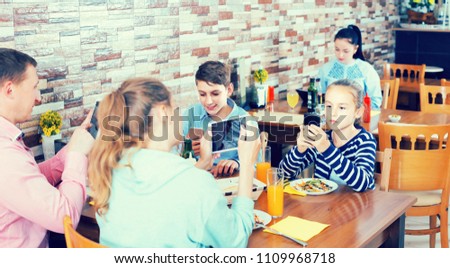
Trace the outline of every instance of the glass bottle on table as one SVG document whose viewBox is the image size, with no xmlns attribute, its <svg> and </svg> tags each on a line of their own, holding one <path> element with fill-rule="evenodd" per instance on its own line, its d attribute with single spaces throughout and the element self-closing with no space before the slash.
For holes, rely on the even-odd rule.
<svg viewBox="0 0 450 268">
<path fill-rule="evenodd" d="M 317 104 L 323 104 L 324 102 L 324 95 L 322 91 L 322 88 L 320 78 L 316 78 L 315 81 L 315 87 L 317 91 Z"/>
<path fill-rule="evenodd" d="M 325 94 L 322 93 L 320 78 L 316 78 L 315 81 L 315 86 L 317 90 L 317 100 L 316 113 L 320 116 L 321 120 L 321 127 L 323 124 L 324 126 L 326 122 L 325 105 Z"/>
<path fill-rule="evenodd" d="M 292 89 L 288 91 L 287 96 L 287 102 L 290 108 L 290 112 L 293 113 L 295 107 L 299 101 L 299 95 L 297 91 L 293 89 Z"/>
<path fill-rule="evenodd" d="M 185 138 L 184 141 L 183 152 L 182 150 L 181 157 L 182 157 L 189 160 L 194 163 L 196 162 L 196 159 L 194 157 L 194 152 L 192 148 L 192 140 L 187 138 Z"/>
<path fill-rule="evenodd" d="M 307 93 L 308 93 L 308 101 L 307 105 L 308 109 L 308 113 L 314 113 L 316 112 L 317 100 L 317 89 L 315 85 L 315 80 L 312 76 L 310 79 L 310 82 Z"/>
</svg>

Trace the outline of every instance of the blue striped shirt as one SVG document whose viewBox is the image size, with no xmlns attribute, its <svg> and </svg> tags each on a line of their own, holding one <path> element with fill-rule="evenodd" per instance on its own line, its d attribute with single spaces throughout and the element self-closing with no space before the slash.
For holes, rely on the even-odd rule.
<svg viewBox="0 0 450 268">
<path fill-rule="evenodd" d="M 361 128 L 360 132 L 341 147 L 337 148 L 334 145 L 331 136 L 332 131 L 326 131 L 331 144 L 329 148 L 320 154 L 315 148 L 308 148 L 304 153 L 300 153 L 295 145 L 279 164 L 280 168 L 283 168 L 286 178 L 291 179 L 295 179 L 301 171 L 315 163 L 315 178 L 330 179 L 333 172 L 342 180 L 355 191 L 362 192 L 366 190 L 375 188 L 374 172 L 376 149 L 376 142 L 372 134 Z"/>
</svg>

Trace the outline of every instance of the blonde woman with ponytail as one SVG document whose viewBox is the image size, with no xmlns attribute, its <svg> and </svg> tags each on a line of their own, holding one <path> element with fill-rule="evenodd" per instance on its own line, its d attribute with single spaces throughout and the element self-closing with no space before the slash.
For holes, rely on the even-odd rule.
<svg viewBox="0 0 450 268">
<path fill-rule="evenodd" d="M 136 78 L 125 81 L 118 90 L 106 96 L 99 105 L 97 116 L 100 132 L 94 144 L 89 161 L 89 181 L 93 191 L 97 219 L 100 229 L 100 243 L 112 247 L 246 247 L 253 225 L 253 203 L 251 196 L 253 169 L 259 147 L 259 139 L 245 140 L 246 130 L 241 128 L 241 138 L 238 145 L 241 162 L 239 193 L 233 201 L 232 207 L 228 209 L 227 202 L 212 175 L 203 169 L 212 167 L 211 142 L 203 137 L 199 160 L 195 166 L 190 162 L 170 152 L 172 148 L 180 143 L 181 137 L 180 133 L 181 122 L 176 115 L 170 93 L 161 82 L 147 78 Z"/>
</svg>

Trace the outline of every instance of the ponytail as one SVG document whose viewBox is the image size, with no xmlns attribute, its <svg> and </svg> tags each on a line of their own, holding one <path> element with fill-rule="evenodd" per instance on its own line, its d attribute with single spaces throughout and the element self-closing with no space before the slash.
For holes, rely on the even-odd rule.
<svg viewBox="0 0 450 268">
<path fill-rule="evenodd" d="M 160 104 L 171 105 L 170 100 L 171 94 L 163 84 L 156 80 L 145 78 L 136 78 L 125 81 L 118 90 L 107 95 L 99 104 L 97 115 L 97 120 L 99 123 L 99 135 L 95 141 L 93 148 L 89 156 L 89 163 L 88 172 L 89 184 L 93 192 L 94 206 L 96 212 L 101 216 L 105 214 L 109 207 L 109 201 L 112 185 L 112 173 L 114 169 L 120 167 L 119 163 L 123 155 L 124 150 L 132 148 L 136 150 L 147 147 L 148 141 L 146 137 L 150 131 L 151 126 L 150 111 L 155 104 Z M 129 162 L 123 166 L 130 167 Z"/>
<path fill-rule="evenodd" d="M 350 25 L 346 28 L 342 28 L 344 29 L 339 30 L 334 39 L 334 40 L 339 39 L 348 39 L 349 43 L 358 47 L 356 52 L 353 56 L 354 59 L 359 59 L 365 62 L 365 58 L 362 52 L 362 35 L 360 30 L 357 26 L 353 25 Z"/>
</svg>

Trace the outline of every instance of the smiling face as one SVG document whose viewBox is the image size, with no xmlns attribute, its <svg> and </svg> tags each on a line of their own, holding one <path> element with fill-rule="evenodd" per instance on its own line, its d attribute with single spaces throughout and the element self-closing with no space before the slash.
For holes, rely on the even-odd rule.
<svg viewBox="0 0 450 268">
<path fill-rule="evenodd" d="M 351 44 L 348 39 L 343 38 L 341 39 L 336 39 L 334 43 L 335 45 L 335 55 L 339 62 L 343 63 L 344 64 L 349 64 L 353 62 L 354 61 L 353 56 L 356 52 L 359 46 Z"/>
<path fill-rule="evenodd" d="M 218 84 L 208 83 L 204 81 L 197 81 L 197 86 L 199 97 L 200 102 L 210 116 L 217 116 L 223 119 L 231 112 L 231 107 L 227 104 L 227 100 L 230 95 L 231 97 L 232 89 L 231 84 L 227 87 Z"/>
<path fill-rule="evenodd" d="M 358 108 L 356 105 L 356 97 L 353 95 L 350 87 L 338 85 L 328 87 L 326 94 L 326 100 L 325 104 L 327 117 L 327 123 L 331 125 L 336 124 L 337 129 L 343 130 L 349 127 L 352 127 L 356 119 L 361 117 L 363 112 L 363 107 Z"/>
</svg>

